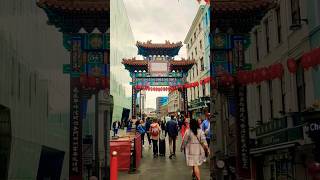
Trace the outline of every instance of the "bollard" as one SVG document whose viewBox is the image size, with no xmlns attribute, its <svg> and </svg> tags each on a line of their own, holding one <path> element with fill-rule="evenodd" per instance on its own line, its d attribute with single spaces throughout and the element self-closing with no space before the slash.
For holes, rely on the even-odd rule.
<svg viewBox="0 0 320 180">
<path fill-rule="evenodd" d="M 118 178 L 118 166 L 117 153 L 118 152 L 114 151 L 112 153 L 111 163 L 110 172 L 110 180 L 117 180 Z"/>
<path fill-rule="evenodd" d="M 135 147 L 136 145 L 134 139 L 132 143 L 131 141 L 131 146 L 130 159 L 130 163 L 129 172 L 127 173 L 132 174 L 136 173 L 136 159 L 135 155 L 136 157 Z"/>
</svg>

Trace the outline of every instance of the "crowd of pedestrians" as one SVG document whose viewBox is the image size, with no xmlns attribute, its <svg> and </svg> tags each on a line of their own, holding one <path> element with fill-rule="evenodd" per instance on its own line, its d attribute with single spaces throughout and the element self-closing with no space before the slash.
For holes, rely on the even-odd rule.
<svg viewBox="0 0 320 180">
<path fill-rule="evenodd" d="M 181 152 L 184 152 L 186 160 L 186 164 L 192 168 L 192 174 L 193 178 L 199 180 L 200 178 L 200 171 L 199 167 L 206 159 L 209 154 L 209 147 L 211 134 L 210 129 L 210 123 L 208 117 L 201 119 L 202 118 L 196 119 L 185 118 L 181 115 L 182 116 L 171 116 L 169 120 L 164 120 L 154 119 L 152 121 L 150 117 L 148 117 L 143 120 L 136 121 L 136 131 L 141 134 L 141 138 L 142 146 L 146 148 L 145 135 L 147 136 L 148 143 L 148 147 L 151 148 L 152 146 L 153 157 L 158 158 L 159 156 L 166 157 L 166 139 L 168 139 L 169 149 L 169 158 L 171 159 L 176 158 L 177 139 L 180 133 L 182 140 L 180 148 Z M 132 127 L 133 122 L 129 120 L 128 127 Z"/>
</svg>

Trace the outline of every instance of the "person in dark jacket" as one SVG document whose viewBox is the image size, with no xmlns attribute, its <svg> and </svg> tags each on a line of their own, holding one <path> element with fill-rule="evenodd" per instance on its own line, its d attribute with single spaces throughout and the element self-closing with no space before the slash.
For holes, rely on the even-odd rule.
<svg viewBox="0 0 320 180">
<path fill-rule="evenodd" d="M 166 127 L 166 133 L 168 134 L 169 138 L 169 142 L 170 154 L 169 158 L 171 159 L 174 155 L 175 158 L 176 144 L 176 139 L 178 135 L 178 124 L 176 120 L 175 121 L 174 116 L 171 116 L 171 119 L 167 122 Z"/>
<path fill-rule="evenodd" d="M 151 146 L 151 142 L 152 144 L 151 140 L 150 133 L 149 131 L 151 123 L 152 123 L 150 117 L 147 117 L 146 119 L 145 128 L 147 131 L 147 137 L 149 145 L 150 148 Z"/>
</svg>

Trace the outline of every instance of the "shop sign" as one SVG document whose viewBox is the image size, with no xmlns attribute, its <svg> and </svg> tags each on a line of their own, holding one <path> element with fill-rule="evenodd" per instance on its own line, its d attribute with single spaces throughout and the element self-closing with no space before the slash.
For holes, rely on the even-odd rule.
<svg viewBox="0 0 320 180">
<path fill-rule="evenodd" d="M 246 87 L 244 86 L 237 86 L 236 90 L 237 104 L 237 157 L 236 161 L 237 167 L 237 172 L 241 178 L 245 178 L 250 179 L 250 170 L 249 137 L 248 116 L 247 111 L 247 107 L 246 94 L 247 96 Z M 241 39 L 241 35 L 239 38 L 235 38 L 237 36 L 234 36 L 234 51 L 233 54 L 234 54 L 233 59 L 238 63 L 240 68 L 244 66 L 245 62 L 244 58 L 243 39 Z"/>
<path fill-rule="evenodd" d="M 69 173 L 70 179 L 81 179 L 82 175 L 82 124 L 81 117 L 82 119 L 81 108 L 81 91 L 79 88 L 79 78 L 72 77 L 70 83 L 70 121 L 70 136 L 69 163 L 70 163 L 69 168 Z M 74 70 L 70 73 L 76 73 L 75 68 L 80 70 L 81 60 L 81 39 L 77 38 L 72 38 L 71 64 L 71 68 Z"/>
<path fill-rule="evenodd" d="M 133 85 L 150 86 L 174 86 L 183 85 L 182 79 L 180 78 L 151 78 L 139 79 L 138 77 L 134 83 L 133 81 Z"/>
<path fill-rule="evenodd" d="M 309 132 L 309 136 L 313 138 L 314 139 L 318 139 L 316 138 L 320 136 L 320 120 L 318 121 L 310 122 L 308 125 Z"/>
<path fill-rule="evenodd" d="M 212 49 L 219 50 L 227 50 L 232 48 L 231 37 L 231 36 L 227 34 L 223 34 L 221 33 L 219 34 L 215 34 L 212 39 L 211 37 L 212 43 L 211 41 L 212 47 Z"/>
</svg>

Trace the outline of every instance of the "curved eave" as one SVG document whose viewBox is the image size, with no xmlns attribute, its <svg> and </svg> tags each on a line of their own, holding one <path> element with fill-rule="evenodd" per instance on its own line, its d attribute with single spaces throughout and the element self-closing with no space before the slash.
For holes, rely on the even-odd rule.
<svg viewBox="0 0 320 180">
<path fill-rule="evenodd" d="M 138 55 L 141 55 L 147 57 L 151 55 L 151 56 L 158 55 L 167 55 L 173 57 L 179 54 L 180 48 L 182 47 L 172 48 L 152 48 L 138 47 Z"/>
<path fill-rule="evenodd" d="M 105 0 L 88 1 L 80 0 L 82 1 L 72 0 L 39 0 L 37 3 L 38 6 L 42 8 L 46 7 L 47 8 L 62 9 L 60 10 L 67 11 L 74 11 L 93 12 L 109 12 L 110 10 L 110 2 Z"/>
</svg>

